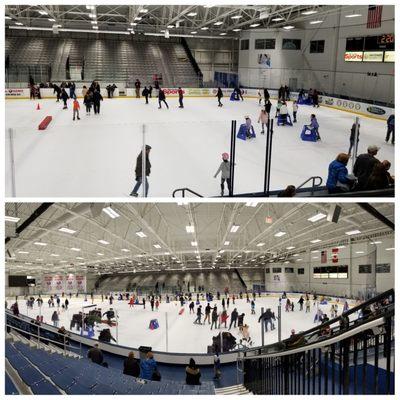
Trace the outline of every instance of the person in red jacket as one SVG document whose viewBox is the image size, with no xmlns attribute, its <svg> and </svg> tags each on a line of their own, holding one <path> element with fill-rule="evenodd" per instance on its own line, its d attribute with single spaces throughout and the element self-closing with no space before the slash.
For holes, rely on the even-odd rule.
<svg viewBox="0 0 400 400">
<path fill-rule="evenodd" d="M 80 105 L 77 99 L 75 98 L 73 102 L 73 120 L 75 120 L 75 116 L 77 115 L 77 119 L 80 120 L 79 113 Z"/>
<path fill-rule="evenodd" d="M 183 103 L 183 91 L 181 87 L 178 88 L 179 104 L 179 108 L 184 108 Z"/>
</svg>

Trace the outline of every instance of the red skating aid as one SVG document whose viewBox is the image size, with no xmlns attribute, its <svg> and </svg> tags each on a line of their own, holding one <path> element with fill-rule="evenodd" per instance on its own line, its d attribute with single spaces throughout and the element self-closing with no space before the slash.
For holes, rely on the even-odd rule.
<svg viewBox="0 0 400 400">
<path fill-rule="evenodd" d="M 43 120 L 39 125 L 38 129 L 41 130 L 45 130 L 52 120 L 52 116 L 46 116 Z"/>
</svg>

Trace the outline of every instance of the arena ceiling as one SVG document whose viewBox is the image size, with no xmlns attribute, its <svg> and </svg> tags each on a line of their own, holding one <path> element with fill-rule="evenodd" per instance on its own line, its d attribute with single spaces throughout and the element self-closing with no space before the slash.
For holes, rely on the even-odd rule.
<svg viewBox="0 0 400 400">
<path fill-rule="evenodd" d="M 209 6 L 199 5 L 112 5 L 89 6 L 83 5 L 5 5 L 6 26 L 16 29 L 37 29 L 52 30 L 53 25 L 57 25 L 59 29 L 108 32 L 164 35 L 167 29 L 171 35 L 216 36 L 223 36 L 238 37 L 241 30 L 268 28 L 299 27 L 313 20 L 324 20 L 328 15 L 335 14 L 340 10 L 354 10 L 354 6 L 326 5 L 240 5 Z"/>
<path fill-rule="evenodd" d="M 306 251 L 322 249 L 327 246 L 347 244 L 349 240 L 362 241 L 392 235 L 393 231 L 358 205 L 351 203 L 341 203 L 342 212 L 338 223 L 328 222 L 325 217 L 313 223 L 308 219 L 318 214 L 328 214 L 330 204 L 314 203 L 186 203 L 6 203 L 6 240 L 6 270 L 14 274 L 33 274 L 61 272 L 91 272 L 96 274 L 176 270 L 195 270 L 237 268 L 260 268 L 268 262 L 287 262 L 295 263 L 302 260 Z M 381 203 L 372 205 L 390 221 L 394 222 L 394 209 L 392 203 Z M 359 234 L 348 236 L 346 232 L 360 230 Z"/>
</svg>

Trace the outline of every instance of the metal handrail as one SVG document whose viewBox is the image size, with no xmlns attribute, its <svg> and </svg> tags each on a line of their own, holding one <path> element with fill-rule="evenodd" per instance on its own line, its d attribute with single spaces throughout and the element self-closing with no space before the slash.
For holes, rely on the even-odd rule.
<svg viewBox="0 0 400 400">
<path fill-rule="evenodd" d="M 188 188 L 178 188 L 180 189 L 175 189 L 172 194 L 172 197 L 177 197 L 174 195 L 178 192 L 182 192 L 182 197 L 185 197 L 185 193 L 186 191 L 193 194 L 198 197 L 200 197 L 202 198 L 203 196 L 192 190 Z"/>
<path fill-rule="evenodd" d="M 311 192 L 312 196 L 314 193 L 314 189 L 317 187 L 321 186 L 321 185 L 323 181 L 322 177 L 318 176 L 312 176 L 301 184 L 296 188 L 296 191 L 301 188 L 305 186 L 308 182 L 312 181 Z M 318 179 L 319 183 L 315 183 Z"/>
</svg>

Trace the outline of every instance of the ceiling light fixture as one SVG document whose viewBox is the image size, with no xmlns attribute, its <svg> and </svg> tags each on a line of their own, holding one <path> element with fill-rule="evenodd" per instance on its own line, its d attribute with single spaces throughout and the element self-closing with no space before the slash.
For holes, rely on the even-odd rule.
<svg viewBox="0 0 400 400">
<path fill-rule="evenodd" d="M 190 225 L 186 226 L 186 232 L 189 233 L 194 233 L 195 229 L 194 230 L 194 226 L 193 226 Z"/>
<path fill-rule="evenodd" d="M 295 246 L 290 246 L 285 248 L 288 250 L 296 249 L 295 248 Z"/>
<path fill-rule="evenodd" d="M 158 244 L 154 244 L 153 246 L 158 249 L 161 249 L 161 245 Z"/>
<path fill-rule="evenodd" d="M 317 11 L 315 10 L 307 10 L 309 11 L 305 11 L 301 12 L 301 14 L 306 15 L 311 15 L 317 13 Z"/>
<path fill-rule="evenodd" d="M 285 233 L 287 232 L 278 231 L 280 232 L 278 232 L 273 236 L 277 237 L 281 237 L 287 234 Z"/>
<path fill-rule="evenodd" d="M 236 233 L 240 227 L 239 225 L 232 225 L 231 229 L 230 230 L 231 233 Z"/>
<path fill-rule="evenodd" d="M 76 231 L 68 228 L 67 227 L 63 227 L 58 229 L 60 230 L 58 231 L 65 233 L 72 234 L 76 233 Z"/>
<path fill-rule="evenodd" d="M 235 32 L 238 32 L 242 30 L 239 28 L 237 28 L 232 30 Z"/>
<path fill-rule="evenodd" d="M 323 22 L 322 20 L 317 20 L 313 21 L 310 21 L 310 24 L 319 24 Z"/>
<path fill-rule="evenodd" d="M 288 30 L 294 29 L 295 27 L 296 26 L 289 25 L 288 26 L 284 26 L 283 29 Z"/>
<path fill-rule="evenodd" d="M 319 239 L 313 239 L 315 240 L 311 240 L 310 243 L 317 243 L 322 241 Z"/>
<path fill-rule="evenodd" d="M 360 17 L 363 15 L 361 14 L 348 14 L 350 15 L 345 15 L 345 18 L 351 18 Z"/>
<path fill-rule="evenodd" d="M 100 243 L 106 245 L 110 244 L 109 243 L 108 241 L 101 239 L 97 241 Z"/>
<path fill-rule="evenodd" d="M 140 230 L 141 231 L 137 231 L 136 234 L 138 237 L 143 238 L 147 237 L 147 236 L 144 232 Z"/>
<path fill-rule="evenodd" d="M 76 248 L 74 247 L 70 249 L 72 251 L 79 252 L 82 250 L 80 248 Z"/>
<path fill-rule="evenodd" d="M 307 219 L 308 221 L 312 222 L 316 222 L 326 217 L 328 215 L 321 213 L 317 213 L 317 214 Z"/>
<path fill-rule="evenodd" d="M 272 18 L 271 21 L 278 22 L 278 21 L 282 21 L 285 19 L 281 17 L 274 17 L 276 18 Z"/>
<path fill-rule="evenodd" d="M 229 246 L 230 245 L 230 241 L 225 241 L 224 244 L 225 246 Z"/>
<path fill-rule="evenodd" d="M 192 17 L 196 16 L 198 14 L 195 12 L 191 12 L 187 14 L 187 16 Z"/>
<path fill-rule="evenodd" d="M 112 206 L 109 206 L 102 209 L 102 211 L 106 213 L 110 218 L 114 219 L 120 216 L 115 210 L 110 207 Z"/>
<path fill-rule="evenodd" d="M 8 222 L 12 222 L 16 223 L 20 221 L 20 218 L 16 217 L 9 216 L 5 216 L 5 221 Z"/>
<path fill-rule="evenodd" d="M 260 26 L 260 24 L 258 23 L 253 23 L 255 24 L 251 24 L 250 27 L 253 28 Z"/>
<path fill-rule="evenodd" d="M 357 230 L 353 230 L 351 231 L 345 232 L 345 234 L 351 236 L 349 235 L 353 235 L 361 233 L 361 231 L 356 229 Z"/>
</svg>

